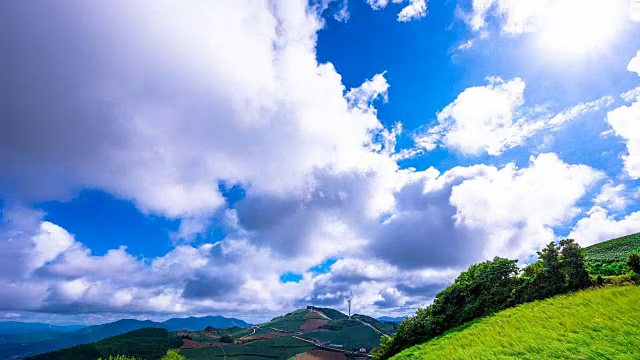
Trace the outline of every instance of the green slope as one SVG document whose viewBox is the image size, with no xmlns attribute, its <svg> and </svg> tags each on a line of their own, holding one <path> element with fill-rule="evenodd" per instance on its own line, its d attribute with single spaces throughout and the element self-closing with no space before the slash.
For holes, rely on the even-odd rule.
<svg viewBox="0 0 640 360">
<path fill-rule="evenodd" d="M 519 306 L 476 321 L 451 331 L 427 343 L 410 348 L 392 358 L 397 360 L 404 359 L 610 359 L 640 359 L 640 287 L 633 287 L 613 287 L 589 290 Z"/>
<path fill-rule="evenodd" d="M 640 251 L 640 233 L 629 235 L 595 244 L 591 246 L 584 248 L 585 259 L 588 261 L 598 261 L 607 262 L 624 261 L 630 252 Z"/>
<path fill-rule="evenodd" d="M 166 354 L 168 349 L 177 348 L 182 345 L 182 340 L 171 337 L 166 329 L 156 328 L 145 328 L 112 337 L 89 344 L 78 345 L 70 348 L 55 351 L 44 354 L 34 356 L 28 359 L 37 360 L 95 360 L 101 357 L 106 359 L 110 356 L 121 355 L 133 356 L 140 359 L 159 359 Z"/>
</svg>

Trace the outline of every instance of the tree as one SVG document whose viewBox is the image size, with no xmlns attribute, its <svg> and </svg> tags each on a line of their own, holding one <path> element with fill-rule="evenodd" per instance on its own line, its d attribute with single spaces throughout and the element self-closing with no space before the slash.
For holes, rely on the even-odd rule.
<svg viewBox="0 0 640 360">
<path fill-rule="evenodd" d="M 584 256 L 580 247 L 573 239 L 568 239 L 560 241 L 561 251 L 560 250 L 561 259 L 562 270 L 566 277 L 566 287 L 570 292 L 587 288 L 592 285 L 592 283 L 588 272 L 585 266 Z"/>
<path fill-rule="evenodd" d="M 384 359 L 386 354 L 390 353 L 391 346 L 392 344 L 393 338 L 387 335 L 382 335 L 380 338 L 380 345 L 373 350 L 372 355 L 373 359 L 378 360 Z"/>
<path fill-rule="evenodd" d="M 167 351 L 166 355 L 161 358 L 161 360 L 186 360 L 186 358 L 182 355 L 179 354 L 178 350 L 174 349 L 171 349 Z"/>
<path fill-rule="evenodd" d="M 542 282 L 542 286 L 540 288 L 540 294 L 538 294 L 538 299 L 544 299 L 566 292 L 566 278 L 560 260 L 560 254 L 558 246 L 555 242 L 550 242 L 547 246 L 537 253 L 542 263 L 542 271 L 538 273 L 536 279 Z"/>
<path fill-rule="evenodd" d="M 222 335 L 220 339 L 220 342 L 225 343 L 233 343 L 234 341 L 234 340 L 230 335 L 224 334 L 226 335 Z"/>
<path fill-rule="evenodd" d="M 632 269 L 636 274 L 640 275 L 640 254 L 636 252 L 635 252 L 628 255 L 626 263 L 628 267 Z"/>
<path fill-rule="evenodd" d="M 209 332 L 214 330 L 215 329 L 211 326 L 209 326 L 205 328 L 204 331 L 208 331 Z"/>
</svg>

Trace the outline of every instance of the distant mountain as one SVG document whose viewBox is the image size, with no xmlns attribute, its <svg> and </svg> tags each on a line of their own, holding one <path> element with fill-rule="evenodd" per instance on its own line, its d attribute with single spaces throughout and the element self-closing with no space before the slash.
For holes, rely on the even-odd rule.
<svg viewBox="0 0 640 360">
<path fill-rule="evenodd" d="M 94 360 L 99 357 L 105 358 L 109 355 L 124 354 L 144 359 L 159 359 L 169 347 L 176 348 L 183 344 L 179 352 L 189 360 L 230 358 L 231 359 L 290 359 L 303 354 L 310 358 L 335 359 L 362 358 L 363 353 L 370 353 L 372 349 L 380 344 L 381 334 L 392 335 L 397 331 L 398 323 L 384 323 L 366 315 L 354 314 L 350 318 L 342 312 L 330 308 L 311 307 L 296 310 L 254 327 L 242 327 L 236 326 L 225 329 L 211 330 L 203 330 L 209 326 L 247 325 L 243 321 L 216 316 L 197 318 L 171 319 L 161 323 L 147 321 L 123 320 L 112 323 L 87 328 L 76 332 L 85 336 L 103 335 L 110 331 L 138 326 L 163 326 L 167 328 L 181 330 L 192 328 L 197 330 L 168 333 L 166 329 L 152 328 L 144 328 L 91 343 L 34 356 L 32 360 Z"/>
<path fill-rule="evenodd" d="M 20 358 L 64 348 L 93 342 L 143 328 L 161 328 L 169 331 L 190 330 L 202 330 L 209 326 L 216 328 L 245 327 L 251 325 L 241 320 L 219 316 L 208 316 L 204 317 L 174 318 L 161 322 L 146 320 L 125 319 L 105 324 L 88 326 L 72 331 L 65 331 L 47 329 L 48 324 L 32 325 L 23 325 L 32 323 L 19 323 L 5 326 L 8 330 L 11 326 L 22 326 L 22 330 L 18 330 L 14 332 L 0 331 L 0 359 Z M 27 331 L 30 326 L 33 327 Z"/>
<path fill-rule="evenodd" d="M 406 317 L 397 317 L 381 316 L 383 317 L 379 317 L 376 319 L 382 322 L 394 322 L 399 323 L 403 321 Z"/>
<path fill-rule="evenodd" d="M 227 318 L 223 316 L 208 316 L 204 317 L 173 318 L 163 322 L 161 327 L 165 328 L 170 331 L 186 330 L 193 331 L 202 330 L 209 326 L 219 329 L 222 329 L 234 327 L 239 327 L 243 328 L 252 325 L 242 320 L 231 318 Z"/>
<path fill-rule="evenodd" d="M 0 334 L 13 334 L 29 332 L 36 331 L 42 331 L 67 332 L 76 331 L 86 326 L 83 325 L 70 325 L 64 326 L 52 325 L 44 323 L 34 322 L 27 322 L 7 321 L 5 322 L 0 322 Z"/>
</svg>

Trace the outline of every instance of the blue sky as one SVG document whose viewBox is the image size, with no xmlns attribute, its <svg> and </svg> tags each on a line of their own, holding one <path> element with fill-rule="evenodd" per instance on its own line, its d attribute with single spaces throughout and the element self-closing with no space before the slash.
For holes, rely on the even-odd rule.
<svg viewBox="0 0 640 360">
<path fill-rule="evenodd" d="M 312 303 L 344 309 L 344 298 L 353 295 L 357 313 L 401 316 L 425 305 L 465 267 L 499 254 L 525 262 L 544 244 L 570 235 L 584 246 L 640 230 L 640 9 L 627 0 L 549 1 L 466 0 L 445 2 L 364 0 L 233 2 L 141 3 L 136 8 L 121 0 L 108 7 L 69 0 L 38 7 L 28 1 L 0 3 L 0 43 L 6 55 L 0 61 L 2 81 L 0 103 L 0 246 L 0 316 L 8 319 L 43 320 L 61 323 L 104 321 L 121 317 L 160 318 L 214 313 L 257 321 Z"/>
</svg>

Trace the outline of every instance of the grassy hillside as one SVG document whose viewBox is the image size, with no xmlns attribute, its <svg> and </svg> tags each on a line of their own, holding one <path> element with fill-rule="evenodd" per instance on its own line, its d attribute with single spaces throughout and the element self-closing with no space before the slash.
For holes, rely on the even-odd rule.
<svg viewBox="0 0 640 360">
<path fill-rule="evenodd" d="M 147 320 L 143 321 L 131 319 L 125 319 L 103 324 L 83 327 L 78 326 L 62 327 L 56 327 L 45 324 L 9 322 L 0 322 L 0 359 L 21 358 L 82 344 L 86 344 L 143 328 L 163 328 L 169 331 L 188 330 L 202 330 L 209 326 L 216 328 L 223 328 L 235 326 L 241 326 L 231 329 L 243 330 L 248 324 L 238 319 L 219 316 L 173 318 L 161 323 Z"/>
<path fill-rule="evenodd" d="M 591 246 L 584 249 L 585 261 L 590 274 L 596 276 L 617 276 L 625 274 L 630 270 L 626 263 L 627 256 L 633 252 L 640 252 L 640 233 L 638 233 L 602 242 Z"/>
<path fill-rule="evenodd" d="M 637 233 L 603 242 L 584 248 L 585 259 L 588 261 L 624 261 L 629 253 L 636 251 L 640 252 L 640 233 Z"/>
<path fill-rule="evenodd" d="M 400 353 L 393 358 L 397 360 L 406 359 L 549 359 L 553 358 L 572 359 L 640 359 L 640 286 L 594 289 L 519 306 L 473 322 L 453 330 L 424 344 L 415 346 Z"/>
<path fill-rule="evenodd" d="M 352 351 L 357 351 L 361 348 L 371 349 L 380 344 L 380 335 L 370 327 L 363 325 L 361 321 L 367 322 L 374 327 L 390 334 L 394 333 L 395 324 L 385 324 L 373 318 L 363 315 L 354 316 L 354 320 L 349 320 L 348 316 L 336 310 L 325 308 L 313 308 L 318 312 L 311 312 L 306 309 L 300 309 L 275 318 L 270 321 L 259 325 L 255 330 L 247 328 L 224 332 L 235 340 L 236 344 L 227 344 L 219 342 L 219 335 L 207 331 L 187 332 L 178 332 L 176 336 L 187 336 L 186 344 L 179 352 L 189 360 L 221 358 L 236 359 L 287 359 L 322 347 L 327 344 L 336 344 L 341 345 L 343 350 Z M 345 357 L 338 352 L 330 354 L 330 356 Z M 313 358 L 314 354 L 310 354 L 308 358 Z"/>
<path fill-rule="evenodd" d="M 181 355 L 185 356 L 189 360 L 231 359 L 254 360 L 277 359 L 287 359 L 299 354 L 312 350 L 314 346 L 306 342 L 289 337 L 272 339 L 266 339 L 255 341 L 246 345 L 222 344 L 214 344 L 206 347 L 180 350 Z"/>
<path fill-rule="evenodd" d="M 119 335 L 89 344 L 78 345 L 70 348 L 56 351 L 34 356 L 28 359 L 35 360 L 95 360 L 101 357 L 108 358 L 109 356 L 122 355 L 132 356 L 140 359 L 147 360 L 159 359 L 166 354 L 168 349 L 177 348 L 182 345 L 182 340 L 169 336 L 167 329 L 153 328 L 146 328 Z"/>
</svg>

